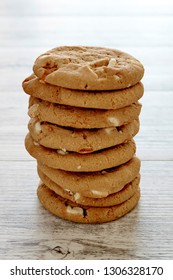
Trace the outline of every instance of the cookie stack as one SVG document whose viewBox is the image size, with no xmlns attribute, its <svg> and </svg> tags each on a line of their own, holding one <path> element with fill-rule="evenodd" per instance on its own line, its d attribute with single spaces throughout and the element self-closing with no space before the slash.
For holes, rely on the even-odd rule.
<svg viewBox="0 0 173 280">
<path fill-rule="evenodd" d="M 136 148 L 133 138 L 139 130 L 139 116 L 142 105 L 137 101 L 143 96 L 143 86 L 141 82 L 144 72 L 144 68 L 140 62 L 128 54 L 117 50 L 95 47 L 83 47 L 66 46 L 53 49 L 38 57 L 35 62 L 33 68 L 34 73 L 23 81 L 23 90 L 30 95 L 28 113 L 31 119 L 28 126 L 29 132 L 25 140 L 26 150 L 37 160 L 38 172 L 40 180 L 37 192 L 40 201 L 44 207 L 54 214 L 62 218 L 76 222 L 87 223 L 100 223 L 114 220 L 126 214 L 136 206 L 140 196 L 139 184 L 140 180 L 140 160 L 135 156 Z"/>
</svg>

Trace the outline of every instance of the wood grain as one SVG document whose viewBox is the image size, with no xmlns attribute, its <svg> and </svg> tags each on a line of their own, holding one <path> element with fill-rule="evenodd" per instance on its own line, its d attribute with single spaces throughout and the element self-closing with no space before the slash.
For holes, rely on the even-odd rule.
<svg viewBox="0 0 173 280">
<path fill-rule="evenodd" d="M 2 203 L 0 206 L 1 219 L 0 258 L 7 259 L 16 259 L 20 258 L 37 259 L 138 259 L 169 259 L 172 255 L 172 245 L 171 245 L 173 226 L 173 207 L 171 193 L 172 195 L 173 176 L 172 171 L 173 163 L 168 161 L 146 161 L 142 162 L 141 175 L 142 175 L 141 186 L 142 196 L 138 207 L 124 217 L 114 222 L 98 225 L 87 225 L 77 224 L 60 219 L 52 215 L 42 208 L 37 199 L 36 192 L 38 181 L 35 162 L 25 162 L 18 161 L 14 162 L 4 162 L 1 171 L 0 176 L 2 180 L 1 189 L 1 200 L 5 202 L 6 208 Z"/>
<path fill-rule="evenodd" d="M 70 0 L 28 1 L 12 0 L 0 0 L 0 92 L 1 96 L 0 103 L 0 259 L 136 259 L 172 259 L 173 255 L 172 235 L 173 231 L 173 205 L 172 201 L 173 193 L 173 87 L 172 78 L 173 68 L 173 3 L 167 0 L 153 1 L 122 0 L 118 1 L 111 0 L 107 1 L 86 1 L 74 0 L 72 5 Z M 21 84 L 23 79 L 31 74 L 33 63 L 37 56 L 47 50 L 59 45 L 75 45 L 96 45 L 117 48 L 130 53 L 142 61 L 145 67 L 145 76 L 143 80 L 145 87 L 145 93 L 141 101 L 143 106 L 140 118 L 141 124 L 140 132 L 135 138 L 137 145 L 137 155 L 142 159 L 141 174 L 141 197 L 138 207 L 124 217 L 114 222 L 97 225 L 87 225 L 77 224 L 57 218 L 46 211 L 39 203 L 36 194 L 38 179 L 36 168 L 36 162 L 29 156 L 24 147 L 24 138 L 27 131 L 27 123 L 29 119 L 27 115 L 28 97 L 22 90 Z"/>
</svg>

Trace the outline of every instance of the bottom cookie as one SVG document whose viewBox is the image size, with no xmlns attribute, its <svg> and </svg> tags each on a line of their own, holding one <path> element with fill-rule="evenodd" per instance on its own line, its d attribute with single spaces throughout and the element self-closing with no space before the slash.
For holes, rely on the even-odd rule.
<svg viewBox="0 0 173 280">
<path fill-rule="evenodd" d="M 134 195 L 124 202 L 120 204 L 114 206 L 108 207 L 92 207 L 82 206 L 65 199 L 58 195 L 43 184 L 39 184 L 37 191 L 38 197 L 42 205 L 48 210 L 55 215 L 61 218 L 75 222 L 82 223 L 100 223 L 109 222 L 117 219 L 123 216 L 132 210 L 137 204 L 139 200 L 140 196 L 140 188 L 138 187 Z"/>
</svg>

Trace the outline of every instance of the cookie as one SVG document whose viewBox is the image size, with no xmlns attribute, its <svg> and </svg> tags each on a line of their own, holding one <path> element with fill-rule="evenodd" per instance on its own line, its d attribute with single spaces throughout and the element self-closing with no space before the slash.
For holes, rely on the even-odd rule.
<svg viewBox="0 0 173 280">
<path fill-rule="evenodd" d="M 62 188 L 70 193 L 80 193 L 83 197 L 99 198 L 103 198 L 108 196 L 123 189 L 123 187 L 132 181 L 138 176 L 140 169 L 140 161 L 137 157 L 133 157 L 130 161 L 120 166 L 109 169 L 103 170 L 104 171 L 86 173 L 70 172 L 51 168 L 38 162 L 38 172 L 40 175 L 40 171 L 45 175 L 52 181 L 58 185 Z"/>
<path fill-rule="evenodd" d="M 52 213 L 57 216 L 61 218 L 75 222 L 82 223 L 100 223 L 109 222 L 117 219 L 123 216 L 132 210 L 137 204 L 139 200 L 140 196 L 140 188 L 138 187 L 134 195 L 124 202 L 120 204 L 114 206 L 106 207 L 97 207 L 85 206 L 71 202 L 70 200 L 65 199 L 58 195 L 43 184 L 40 184 L 37 190 L 37 194 L 40 201 L 43 206 Z"/>
<path fill-rule="evenodd" d="M 98 207 L 102 207 L 113 206 L 121 203 L 125 201 L 131 197 L 135 192 L 137 189 L 139 185 L 140 180 L 140 176 L 138 175 L 133 181 L 126 185 L 125 185 L 121 191 L 111 194 L 106 197 L 102 198 L 93 198 L 82 196 L 79 188 L 79 192 L 74 193 L 70 191 L 67 189 L 62 188 L 45 175 L 41 170 L 38 170 L 38 174 L 41 180 L 40 182 L 44 184 L 50 189 L 54 191 L 57 194 L 62 197 L 78 204 L 89 206 Z"/>
<path fill-rule="evenodd" d="M 23 81 L 23 88 L 26 93 L 34 97 L 53 103 L 78 107 L 88 108 L 105 109 L 118 109 L 129 105 L 138 101 L 143 95 L 143 91 L 144 91 L 142 83 L 140 82 L 133 86 L 123 90 L 111 91 L 89 91 L 73 90 L 52 85 L 45 83 L 41 80 L 38 79 L 35 75 L 31 75 Z"/>
<path fill-rule="evenodd" d="M 61 46 L 53 49 L 39 56 L 34 63 L 33 70 L 37 77 L 48 83 L 66 88 L 84 90 L 113 90 L 126 88 L 136 84 L 142 79 L 144 73 L 144 69 L 141 63 L 136 59 L 130 55 L 121 51 L 113 49 L 94 47 L 66 46 Z"/>
<path fill-rule="evenodd" d="M 118 127 L 114 127 L 98 129 L 82 129 L 84 130 L 66 128 L 55 125 L 45 122 L 41 122 L 37 119 L 34 118 L 29 121 L 28 128 L 33 139 L 35 141 L 45 147 L 55 149 L 59 149 L 77 152 L 83 154 L 92 152 L 110 147 L 120 144 L 132 138 L 136 135 L 139 130 L 139 120 L 135 120 L 125 125 Z"/>
<path fill-rule="evenodd" d="M 141 104 L 138 102 L 130 105 L 126 107 L 115 110 L 88 109 L 76 107 L 61 105 L 56 104 L 41 100 L 36 98 L 30 97 L 29 108 L 28 113 L 31 118 L 37 118 L 41 121 L 45 121 L 62 126 L 77 128 L 86 128 L 90 129 L 95 128 L 101 128 L 115 126 L 120 126 L 127 123 L 137 119 L 140 113 L 141 109 Z"/>
<path fill-rule="evenodd" d="M 30 155 L 37 159 L 37 160 L 50 167 L 64 170 L 68 171 L 89 172 L 97 171 L 117 166 L 122 164 L 126 162 L 131 159 L 134 155 L 136 150 L 135 142 L 132 140 L 130 140 L 126 143 L 121 144 L 101 151 L 88 154 L 82 154 L 71 152 L 64 151 L 60 150 L 55 150 L 44 147 L 34 142 L 29 133 L 25 139 L 25 146 Z"/>
</svg>

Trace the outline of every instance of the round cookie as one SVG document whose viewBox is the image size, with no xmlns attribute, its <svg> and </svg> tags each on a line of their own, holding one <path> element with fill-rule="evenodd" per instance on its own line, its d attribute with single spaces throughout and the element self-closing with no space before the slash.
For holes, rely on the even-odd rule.
<svg viewBox="0 0 173 280">
<path fill-rule="evenodd" d="M 50 189 L 60 196 L 78 204 L 89 206 L 98 207 L 102 207 L 113 206 L 121 203 L 125 201 L 131 197 L 135 192 L 137 189 L 139 185 L 140 180 L 140 176 L 138 175 L 133 181 L 126 185 L 125 185 L 121 191 L 111 194 L 106 197 L 102 198 L 93 198 L 82 196 L 80 193 L 80 191 L 75 193 L 72 192 L 67 189 L 62 188 L 46 176 L 42 171 L 38 170 L 38 174 L 41 180 L 40 182 L 44 184 Z"/>
<path fill-rule="evenodd" d="M 98 47 L 62 46 L 53 49 L 39 56 L 34 63 L 33 70 L 37 77 L 50 84 L 72 89 L 91 90 L 108 90 L 123 89 L 136 84 L 142 79 L 144 73 L 144 69 L 141 63 L 135 58 L 128 54 L 118 50 Z"/>
<path fill-rule="evenodd" d="M 141 82 L 140 82 L 133 86 L 123 90 L 111 91 L 94 91 L 96 92 L 89 91 L 85 91 L 73 90 L 52 85 L 45 83 L 41 80 L 38 79 L 35 75 L 31 75 L 23 81 L 22 85 L 25 92 L 30 95 L 37 98 L 53 103 L 57 103 L 59 104 L 80 107 L 87 108 L 110 109 L 118 109 L 129 105 L 138 101 L 143 95 L 144 90 Z"/>
<path fill-rule="evenodd" d="M 117 166 L 122 164 L 126 162 L 132 158 L 136 150 L 136 146 L 134 141 L 130 140 L 126 143 L 121 144 L 101 151 L 88 154 L 82 154 L 71 152 L 65 152 L 61 150 L 55 150 L 44 147 L 33 141 L 29 133 L 25 139 L 25 146 L 30 155 L 37 159 L 37 160 L 50 167 L 64 170 L 68 171 L 89 172 L 97 171 Z"/>
<path fill-rule="evenodd" d="M 29 108 L 28 113 L 31 118 L 37 118 L 41 121 L 45 121 L 62 126 L 72 127 L 77 128 L 86 128 L 90 129 L 95 128 L 101 128 L 115 126 L 120 126 L 127 123 L 137 119 L 140 113 L 141 109 L 141 104 L 138 102 L 130 105 L 126 107 L 115 110 L 88 109 L 76 107 L 69 106 L 59 105 L 41 100 L 36 98 L 30 97 Z"/>
<path fill-rule="evenodd" d="M 89 153 L 106 148 L 120 144 L 132 138 L 136 135 L 139 130 L 139 120 L 135 120 L 125 125 L 118 127 L 114 127 L 98 129 L 88 130 L 90 129 L 82 129 L 84 130 L 66 128 L 45 122 L 40 122 L 38 119 L 34 118 L 29 121 L 28 128 L 32 137 L 34 141 L 38 142 L 42 146 L 54 149 L 59 149 L 77 152 L 82 154 Z"/>
<path fill-rule="evenodd" d="M 100 223 L 109 222 L 117 219 L 123 216 L 132 210 L 137 204 L 139 200 L 140 196 L 140 188 L 138 187 L 134 195 L 124 202 L 120 204 L 114 206 L 106 207 L 97 207 L 83 206 L 79 204 L 74 203 L 66 199 L 65 199 L 58 195 L 43 184 L 40 184 L 37 190 L 37 194 L 40 201 L 43 206 L 52 213 L 57 216 L 61 218 L 75 222 L 84 223 Z"/>
<path fill-rule="evenodd" d="M 125 185 L 126 185 L 132 181 L 138 176 L 140 169 L 140 161 L 137 157 L 133 157 L 130 161 L 120 166 L 102 171 L 97 172 L 83 173 L 70 172 L 51 168 L 38 162 L 37 168 L 40 175 L 40 171 L 55 183 L 61 187 L 62 189 L 66 190 L 70 193 L 76 193 L 80 192 L 81 195 L 85 197 L 96 198 L 103 198 L 108 196 L 111 194 L 118 192 L 123 189 Z"/>
</svg>

